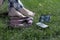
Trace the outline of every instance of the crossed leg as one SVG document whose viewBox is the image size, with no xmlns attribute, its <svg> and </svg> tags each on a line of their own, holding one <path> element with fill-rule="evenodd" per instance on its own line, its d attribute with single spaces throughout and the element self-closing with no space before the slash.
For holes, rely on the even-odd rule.
<svg viewBox="0 0 60 40">
<path fill-rule="evenodd" d="M 31 17 L 35 15 L 32 15 L 33 13 L 32 14 L 27 14 L 31 12 L 27 10 L 24 10 L 24 9 L 20 9 L 20 12 L 15 10 L 15 8 L 10 8 L 11 10 L 9 11 L 9 14 L 8 14 L 9 16 L 18 16 L 18 18 L 29 17 L 28 19 L 28 23 L 32 23 L 32 20 L 29 20 L 33 18 L 30 18 Z M 15 21 L 11 19 L 11 22 L 12 24 L 16 25 L 16 22 L 20 22 L 16 20 L 16 18 L 15 18 Z M 18 26 L 25 26 L 25 24 L 23 23 L 22 24 L 17 24 Z M 18 19 L 21 20 L 21 19 Z M 30 19 L 29 19 L 30 18 Z M 13 21 L 14 21 L 14 22 Z M 27 25 L 28 25 L 28 24 Z M 15 27 L 16 27 L 16 26 Z"/>
<path fill-rule="evenodd" d="M 20 12 L 24 15 L 30 17 L 34 17 L 35 13 L 34 13 L 31 11 L 23 7 L 24 8 L 19 9 Z"/>
</svg>

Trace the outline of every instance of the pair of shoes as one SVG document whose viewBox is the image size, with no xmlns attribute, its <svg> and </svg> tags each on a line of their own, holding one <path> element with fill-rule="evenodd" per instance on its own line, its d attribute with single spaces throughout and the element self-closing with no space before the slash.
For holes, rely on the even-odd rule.
<svg viewBox="0 0 60 40">
<path fill-rule="evenodd" d="M 43 23 L 45 22 L 49 22 L 50 20 L 50 15 L 43 15 L 39 18 L 39 22 L 35 24 L 43 28 L 47 28 L 49 26 Z"/>
</svg>

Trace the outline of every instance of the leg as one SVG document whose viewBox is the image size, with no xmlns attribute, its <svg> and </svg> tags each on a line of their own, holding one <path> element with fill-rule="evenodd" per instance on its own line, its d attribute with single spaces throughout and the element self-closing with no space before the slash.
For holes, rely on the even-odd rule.
<svg viewBox="0 0 60 40">
<path fill-rule="evenodd" d="M 8 15 L 11 16 L 17 16 L 21 18 L 22 17 L 27 17 L 25 16 L 21 13 L 17 11 L 13 8 L 10 8 L 9 13 Z"/>
<path fill-rule="evenodd" d="M 31 11 L 30 11 L 27 9 L 23 7 L 24 8 L 19 9 L 20 12 L 26 16 L 30 17 L 28 19 L 27 25 L 28 24 L 30 24 L 30 26 L 33 22 L 33 18 L 35 14 L 36 13 L 34 13 Z"/>
<path fill-rule="evenodd" d="M 23 7 L 24 8 L 19 9 L 20 12 L 26 16 L 31 17 L 32 17 L 36 14 L 31 11 Z"/>
<path fill-rule="evenodd" d="M 18 0 L 19 4 L 24 8 L 20 8 L 19 11 L 25 15 L 29 17 L 33 17 L 35 14 L 31 11 L 25 8 L 24 7 L 21 1 L 19 0 Z"/>
<path fill-rule="evenodd" d="M 17 26 L 25 26 L 25 23 L 22 23 L 23 24 L 19 23 L 19 21 L 18 20 L 21 20 L 21 19 L 18 19 L 18 18 L 27 17 L 22 14 L 23 14 L 17 11 L 14 8 L 11 8 L 11 10 L 9 11 L 9 16 L 19 16 L 17 17 L 18 20 L 16 20 L 16 18 L 13 19 L 13 18 L 10 20 L 10 26 L 12 26 L 12 27 L 17 27 Z M 32 24 L 32 20 L 28 19 L 28 22 L 30 24 L 31 23 Z M 22 19 L 23 20 L 23 19 Z M 27 25 L 28 25 L 28 24 Z"/>
<path fill-rule="evenodd" d="M 9 23 L 11 24 L 8 24 L 12 27 L 17 27 L 15 28 L 20 27 L 27 27 L 31 25 L 32 25 L 33 20 L 30 18 L 25 19 L 21 19 L 18 17 L 10 17 L 10 22 Z"/>
<path fill-rule="evenodd" d="M 23 20 L 19 18 L 25 17 L 23 14 L 17 11 L 13 8 L 10 8 L 8 16 L 13 16 L 11 17 L 10 18 L 9 24 L 10 23 L 9 25 L 12 27 L 23 26 L 25 25 L 23 23 L 19 23 L 18 19 L 19 20 L 20 20 L 24 21 Z M 19 16 L 15 18 L 14 16 Z"/>
</svg>

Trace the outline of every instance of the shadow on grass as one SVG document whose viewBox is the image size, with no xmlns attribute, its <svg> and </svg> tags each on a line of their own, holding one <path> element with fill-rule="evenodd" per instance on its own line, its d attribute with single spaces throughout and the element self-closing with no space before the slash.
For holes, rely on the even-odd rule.
<svg viewBox="0 0 60 40">
<path fill-rule="evenodd" d="M 0 14 L 0 18 L 3 18 L 8 17 L 8 12 Z"/>
</svg>

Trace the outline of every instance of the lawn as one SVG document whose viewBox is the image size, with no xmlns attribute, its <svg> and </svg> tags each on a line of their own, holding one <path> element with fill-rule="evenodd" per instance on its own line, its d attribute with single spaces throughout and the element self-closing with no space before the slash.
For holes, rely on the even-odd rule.
<svg viewBox="0 0 60 40">
<path fill-rule="evenodd" d="M 7 27 L 8 25 L 7 24 L 7 20 L 8 20 L 7 16 L 2 15 L 4 16 L 0 16 L 0 40 L 60 40 L 60 0 L 21 0 L 26 8 L 34 12 L 35 12 L 34 22 L 32 26 L 28 28 L 21 28 L 17 29 L 17 28 L 12 29 Z M 45 23 L 49 25 L 49 27 L 45 29 L 43 29 L 35 24 L 37 23 L 40 16 L 41 15 L 43 14 L 44 14 L 48 15 L 47 14 L 51 15 L 51 19 L 49 23 Z M 0 7 L 0 14 L 5 13 L 6 13 L 8 9 L 7 4 L 7 3 L 6 1 L 2 7 Z"/>
</svg>

